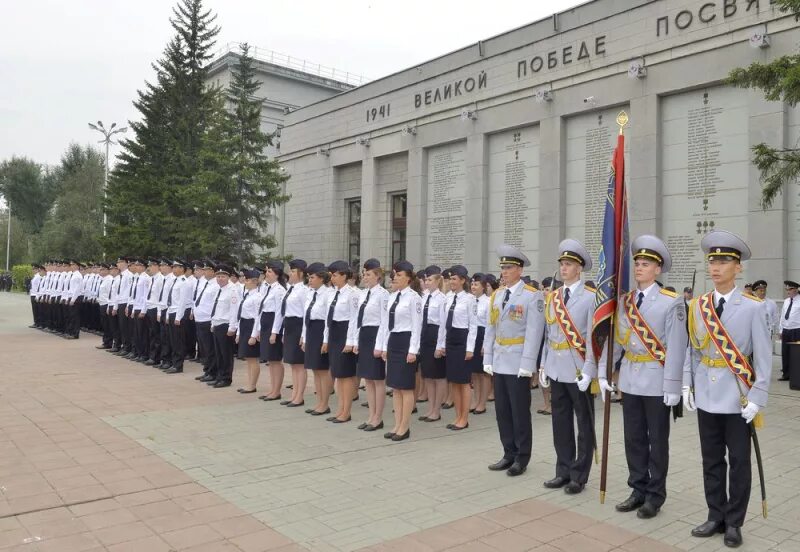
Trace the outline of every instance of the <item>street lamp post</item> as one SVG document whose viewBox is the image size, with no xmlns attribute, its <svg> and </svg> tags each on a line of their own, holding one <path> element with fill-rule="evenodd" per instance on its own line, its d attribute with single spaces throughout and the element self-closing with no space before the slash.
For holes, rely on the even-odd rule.
<svg viewBox="0 0 800 552">
<path fill-rule="evenodd" d="M 6 271 L 10 270 L 9 269 L 10 253 L 10 244 L 11 222 L 11 207 L 10 202 L 7 201 L 7 213 L 8 217 L 7 232 L 7 243 L 6 266 Z"/>
<path fill-rule="evenodd" d="M 103 189 L 104 193 L 103 220 L 103 236 L 107 236 L 107 214 L 105 204 L 107 194 L 107 190 L 109 169 L 109 149 L 111 144 L 116 145 L 119 143 L 113 140 L 113 135 L 120 133 L 125 133 L 128 127 L 115 128 L 117 123 L 112 123 L 107 131 L 102 122 L 98 120 L 96 124 L 92 123 L 88 123 L 89 128 L 99 132 L 105 137 L 98 143 L 104 143 L 106 148 L 105 159 L 105 176 Z"/>
</svg>

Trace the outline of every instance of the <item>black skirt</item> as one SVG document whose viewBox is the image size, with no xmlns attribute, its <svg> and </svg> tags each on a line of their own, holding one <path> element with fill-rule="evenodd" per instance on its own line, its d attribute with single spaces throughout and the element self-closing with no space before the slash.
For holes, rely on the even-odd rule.
<svg viewBox="0 0 800 552">
<path fill-rule="evenodd" d="M 344 378 L 355 377 L 356 373 L 356 356 L 353 352 L 348 353 L 342 352 L 346 345 L 349 321 L 332 321 L 328 329 L 328 354 L 332 378 Z"/>
<path fill-rule="evenodd" d="M 419 364 L 423 378 L 434 379 L 444 379 L 446 376 L 446 366 L 444 358 L 435 358 L 435 353 L 438 337 L 439 325 L 428 324 L 424 326 L 420 338 Z"/>
<path fill-rule="evenodd" d="M 446 373 L 448 382 L 459 384 L 468 384 L 471 380 L 471 370 L 465 359 L 468 329 L 457 328 L 453 327 L 447 331 L 446 344 Z"/>
<path fill-rule="evenodd" d="M 478 326 L 473 354 L 473 358 L 466 362 L 470 368 L 471 373 L 476 374 L 483 373 L 483 356 L 482 351 L 485 332 L 485 327 L 481 326 Z"/>
<path fill-rule="evenodd" d="M 282 335 L 277 335 L 275 344 L 270 344 L 270 339 L 275 316 L 275 312 L 261 312 L 261 319 L 260 342 L 260 351 L 259 356 L 260 362 L 281 361 L 283 354 Z"/>
<path fill-rule="evenodd" d="M 300 317 L 284 317 L 282 337 L 283 347 L 283 362 L 290 364 L 304 364 L 304 360 L 305 356 L 303 351 L 300 347 L 300 341 L 302 334 L 303 319 Z"/>
<path fill-rule="evenodd" d="M 384 380 L 386 377 L 385 363 L 382 358 L 375 358 L 374 353 L 379 326 L 362 326 L 359 333 L 357 368 L 357 377 L 371 380 Z"/>
<path fill-rule="evenodd" d="M 305 368 L 315 370 L 327 370 L 329 367 L 329 357 L 327 353 L 323 354 L 321 348 L 323 343 L 325 322 L 324 320 L 311 320 L 306 328 L 305 341 Z"/>
<path fill-rule="evenodd" d="M 416 371 L 417 363 L 410 364 L 406 362 L 411 338 L 411 332 L 399 332 L 397 333 L 390 333 L 387 346 L 386 385 L 397 390 L 414 390 L 416 385 Z"/>
<path fill-rule="evenodd" d="M 254 319 L 248 319 L 242 318 L 239 322 L 239 340 L 237 352 L 237 358 L 257 358 L 259 355 L 259 347 L 258 343 L 252 346 L 248 342 L 251 336 L 254 325 Z"/>
</svg>

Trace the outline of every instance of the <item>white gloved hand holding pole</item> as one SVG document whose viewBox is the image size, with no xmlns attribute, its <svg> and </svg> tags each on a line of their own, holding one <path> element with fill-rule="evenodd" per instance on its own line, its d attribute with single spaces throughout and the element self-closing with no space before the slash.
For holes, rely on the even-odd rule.
<svg viewBox="0 0 800 552">
<path fill-rule="evenodd" d="M 682 388 L 682 394 L 683 398 L 684 406 L 686 410 L 691 412 L 696 411 L 696 406 L 695 406 L 693 393 L 688 385 Z"/>
<path fill-rule="evenodd" d="M 541 387 L 546 389 L 550 387 L 550 381 L 543 368 L 539 368 L 539 383 Z"/>
<path fill-rule="evenodd" d="M 742 408 L 741 416 L 745 419 L 746 423 L 750 424 L 753 420 L 761 408 L 756 404 L 752 402 L 748 402 L 746 406 Z"/>
<path fill-rule="evenodd" d="M 605 378 L 599 378 L 598 380 L 600 391 L 601 400 L 602 399 L 604 403 L 606 399 L 606 390 L 610 394 L 615 392 L 616 390 L 613 384 L 609 384 L 608 380 Z"/>
</svg>

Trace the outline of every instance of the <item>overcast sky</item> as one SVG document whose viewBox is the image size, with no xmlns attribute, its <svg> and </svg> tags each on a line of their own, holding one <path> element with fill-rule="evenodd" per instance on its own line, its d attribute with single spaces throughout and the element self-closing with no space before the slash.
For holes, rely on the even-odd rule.
<svg viewBox="0 0 800 552">
<path fill-rule="evenodd" d="M 151 62 L 158 58 L 173 33 L 168 21 L 174 0 L 28 0 L 5 3 L 0 23 L 0 160 L 19 154 L 44 163 L 56 163 L 71 140 L 85 144 L 97 139 L 86 123 L 101 119 L 108 126 L 115 121 L 120 124 L 138 117 L 131 103 L 146 79 L 152 78 Z M 219 48 L 230 42 L 243 42 L 373 78 L 384 76 L 459 48 L 580 4 L 582 0 L 517 1 L 507 0 L 249 0 L 206 0 L 205 5 L 216 13 L 221 30 L 216 43 Z"/>
</svg>

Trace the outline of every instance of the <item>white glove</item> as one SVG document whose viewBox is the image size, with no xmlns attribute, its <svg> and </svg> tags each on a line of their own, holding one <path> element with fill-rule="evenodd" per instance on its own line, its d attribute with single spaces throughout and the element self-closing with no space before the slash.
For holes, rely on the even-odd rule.
<svg viewBox="0 0 800 552">
<path fill-rule="evenodd" d="M 609 393 L 613 393 L 616 391 L 614 385 L 609 383 L 606 378 L 599 378 L 598 383 L 599 381 L 600 393 L 601 398 L 604 402 L 606 399 L 606 390 Z"/>
<path fill-rule="evenodd" d="M 577 384 L 580 391 L 584 392 L 588 390 L 591 382 L 591 378 L 582 372 L 579 377 L 577 377 L 575 381 Z"/>
<path fill-rule="evenodd" d="M 520 368 L 518 375 L 518 378 L 523 377 L 532 377 L 533 373 L 534 372 L 524 369 Z"/>
<path fill-rule="evenodd" d="M 750 424 L 753 420 L 760 409 L 758 405 L 752 402 L 748 402 L 746 406 L 742 408 L 741 416 L 745 419 L 746 423 Z"/>
<path fill-rule="evenodd" d="M 546 374 L 543 368 L 539 368 L 539 383 L 541 387 L 546 389 L 550 387 L 550 380 Z"/>
<path fill-rule="evenodd" d="M 693 394 L 688 386 L 684 386 L 682 389 L 683 400 L 686 410 L 692 412 L 696 410 L 696 407 L 694 402 L 694 398 Z"/>
<path fill-rule="evenodd" d="M 491 365 L 488 364 L 483 366 L 483 371 L 490 376 L 493 376 L 493 370 L 492 365 Z"/>
<path fill-rule="evenodd" d="M 681 394 L 675 393 L 664 393 L 663 402 L 667 407 L 671 407 L 676 406 L 679 402 L 681 398 Z"/>
</svg>

